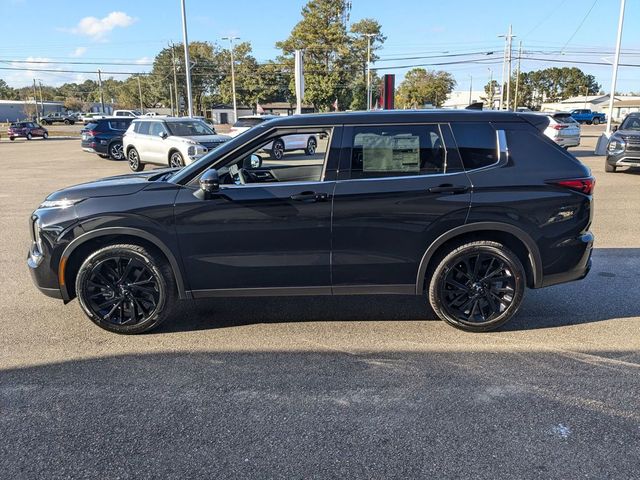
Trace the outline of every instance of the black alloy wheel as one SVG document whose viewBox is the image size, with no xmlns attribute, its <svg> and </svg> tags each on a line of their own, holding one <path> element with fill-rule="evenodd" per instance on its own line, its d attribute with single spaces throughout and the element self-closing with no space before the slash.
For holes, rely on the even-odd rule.
<svg viewBox="0 0 640 480">
<path fill-rule="evenodd" d="M 182 156 L 179 152 L 175 151 L 170 154 L 169 162 L 169 166 L 175 168 L 179 168 L 184 167 L 184 161 Z"/>
<path fill-rule="evenodd" d="M 429 298 L 433 309 L 441 319 L 458 328 L 469 331 L 478 332 L 493 330 L 508 321 L 517 312 L 523 299 L 525 282 L 525 274 L 523 266 L 515 254 L 499 243 L 490 241 L 478 241 L 463 245 L 455 249 L 442 259 L 435 270 L 429 288 Z"/>
<path fill-rule="evenodd" d="M 276 140 L 273 144 L 271 151 L 271 155 L 274 159 L 279 160 L 283 158 L 285 150 L 285 146 L 283 141 L 281 140 Z"/>
<path fill-rule="evenodd" d="M 123 146 L 121 142 L 113 142 L 109 147 L 109 155 L 112 159 L 116 160 L 120 160 L 124 159 L 124 157 Z"/>
<path fill-rule="evenodd" d="M 140 333 L 154 328 L 167 318 L 170 308 L 175 300 L 175 286 L 171 271 L 166 261 L 145 248 L 134 245 L 112 245 L 99 250 L 87 258 L 80 268 L 76 281 L 76 292 L 82 308 L 86 315 L 98 326 L 117 333 Z"/>
<path fill-rule="evenodd" d="M 138 153 L 135 148 L 131 148 L 127 153 L 127 157 L 130 169 L 135 172 L 143 171 L 145 165 L 141 161 L 140 163 L 140 158 Z"/>
<path fill-rule="evenodd" d="M 308 140 L 306 149 L 305 150 L 306 155 L 314 155 L 316 151 L 317 147 L 317 143 L 315 138 L 311 136 Z"/>
</svg>

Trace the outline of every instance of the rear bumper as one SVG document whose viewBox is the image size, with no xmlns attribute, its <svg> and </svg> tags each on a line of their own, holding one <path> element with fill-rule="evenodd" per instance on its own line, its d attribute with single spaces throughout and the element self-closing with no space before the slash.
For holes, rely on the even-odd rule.
<svg viewBox="0 0 640 480">
<path fill-rule="evenodd" d="M 580 280 L 586 277 L 591 269 L 592 261 L 591 259 L 593 247 L 594 237 L 590 231 L 576 238 L 572 247 L 576 249 L 576 258 L 577 260 L 572 268 L 563 272 L 550 275 L 545 275 L 542 280 L 540 287 L 545 287 L 568 282 Z"/>
<path fill-rule="evenodd" d="M 574 137 L 558 137 L 554 138 L 554 141 L 559 145 L 563 147 L 575 147 L 580 145 L 580 138 L 581 137 L 578 136 Z"/>
</svg>

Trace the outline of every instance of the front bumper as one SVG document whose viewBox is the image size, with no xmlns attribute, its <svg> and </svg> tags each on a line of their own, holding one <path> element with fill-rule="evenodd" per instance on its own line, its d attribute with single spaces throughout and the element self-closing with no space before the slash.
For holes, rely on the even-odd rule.
<svg viewBox="0 0 640 480">
<path fill-rule="evenodd" d="M 608 154 L 606 158 L 607 163 L 612 166 L 622 167 L 627 166 L 636 167 L 640 167 L 640 151 L 626 151 L 617 155 L 612 155 Z"/>
</svg>

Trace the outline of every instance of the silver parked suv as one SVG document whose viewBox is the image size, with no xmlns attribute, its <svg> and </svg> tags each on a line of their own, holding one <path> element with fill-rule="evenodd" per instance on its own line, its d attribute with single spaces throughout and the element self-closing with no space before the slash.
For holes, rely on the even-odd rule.
<svg viewBox="0 0 640 480">
<path fill-rule="evenodd" d="M 131 170 L 136 171 L 142 171 L 146 163 L 174 167 L 181 167 L 187 165 L 200 158 L 208 152 L 231 138 L 227 136 L 219 135 L 208 125 L 201 120 L 192 118 L 154 117 L 140 118 L 133 121 L 123 137 L 123 145 Z"/>
</svg>

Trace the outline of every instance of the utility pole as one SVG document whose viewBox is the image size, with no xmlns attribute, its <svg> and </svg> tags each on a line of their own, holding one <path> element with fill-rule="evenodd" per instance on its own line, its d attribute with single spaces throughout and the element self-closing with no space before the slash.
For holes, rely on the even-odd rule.
<svg viewBox="0 0 640 480">
<path fill-rule="evenodd" d="M 189 117 L 193 117 L 193 108 L 191 78 L 191 70 L 188 39 L 187 33 L 186 12 L 185 0 L 181 0 L 182 12 L 183 36 L 184 47 L 185 57 L 185 66 L 186 82 L 187 92 L 188 114 Z"/>
<path fill-rule="evenodd" d="M 105 114 L 105 109 L 103 92 L 101 76 L 101 70 L 99 69 L 97 70 L 98 76 L 99 89 L 100 97 L 101 109 L 101 113 Z"/>
<path fill-rule="evenodd" d="M 583 109 L 587 109 L 588 95 L 588 86 L 584 86 L 585 92 L 585 97 Z"/>
<path fill-rule="evenodd" d="M 469 75 L 470 79 L 469 96 L 469 100 L 468 102 L 469 106 L 472 102 L 472 92 L 473 80 L 473 76 L 471 75 Z"/>
<path fill-rule="evenodd" d="M 615 56 L 613 66 L 610 97 L 609 102 L 609 110 L 607 118 L 607 122 L 606 133 L 607 137 L 611 135 L 611 127 L 613 111 L 614 100 L 617 82 L 617 77 L 620 54 L 622 35 L 624 20 L 625 6 L 626 0 L 621 0 L 618 27 Z"/>
<path fill-rule="evenodd" d="M 502 69 L 501 80 L 500 89 L 499 106 L 499 110 L 503 110 L 504 92 L 504 81 L 505 77 L 506 61 L 506 43 L 505 41 L 505 46 L 503 50 L 503 58 Z"/>
<path fill-rule="evenodd" d="M 233 41 L 240 38 L 236 36 L 231 36 L 227 37 L 222 37 L 222 40 L 229 40 L 229 46 L 231 61 L 231 74 L 232 88 L 233 104 L 234 118 L 234 122 L 237 121 L 237 105 L 236 98 L 235 75 L 235 68 L 234 63 L 235 65 L 233 46 Z"/>
<path fill-rule="evenodd" d="M 517 112 L 518 104 L 519 82 L 520 73 L 521 69 L 522 45 L 522 41 L 520 41 L 519 44 L 518 62 L 517 66 L 516 81 L 515 89 L 514 104 L 514 108 Z"/>
<path fill-rule="evenodd" d="M 173 117 L 174 115 L 174 103 L 172 87 L 171 83 L 169 83 L 170 96 L 171 114 Z"/>
<path fill-rule="evenodd" d="M 141 113 L 144 114 L 144 109 L 142 96 L 142 92 L 141 85 L 140 77 L 138 74 L 137 79 L 138 86 L 139 92 L 139 97 Z"/>
<path fill-rule="evenodd" d="M 371 33 L 363 35 L 367 37 L 367 71 L 366 75 L 367 77 L 366 81 L 367 93 L 367 111 L 371 110 L 372 99 L 371 94 L 371 76 L 370 72 L 371 68 L 371 38 L 376 36 L 376 34 Z"/>
<path fill-rule="evenodd" d="M 40 115 L 39 114 L 38 109 L 38 105 L 36 91 L 36 80 L 34 77 L 33 82 L 33 93 L 34 97 L 35 113 L 36 119 L 38 119 Z"/>
<path fill-rule="evenodd" d="M 491 110 L 495 109 L 494 108 L 494 94 L 495 94 L 493 86 L 493 71 L 492 69 L 488 67 L 489 73 L 490 73 L 489 82 L 489 92 L 488 92 Z"/>
<path fill-rule="evenodd" d="M 177 75 L 176 65 L 175 50 L 175 45 L 171 43 L 172 62 L 173 70 L 174 86 L 175 104 L 176 112 L 176 116 L 179 116 L 179 105 Z"/>
<path fill-rule="evenodd" d="M 512 48 L 512 39 L 515 37 L 512 33 L 512 25 L 509 25 L 509 29 L 507 35 L 499 35 L 499 38 L 505 37 L 505 52 L 503 62 L 503 86 L 505 74 L 507 76 L 506 91 L 507 89 L 506 102 L 506 109 L 509 110 L 510 108 L 510 82 L 511 78 Z M 500 108 L 503 109 L 503 103 L 504 95 L 502 91 L 505 88 L 501 88 L 501 104 Z"/>
<path fill-rule="evenodd" d="M 38 79 L 40 97 L 41 113 L 43 115 L 45 114 L 44 107 L 42 89 L 42 81 Z"/>
</svg>

